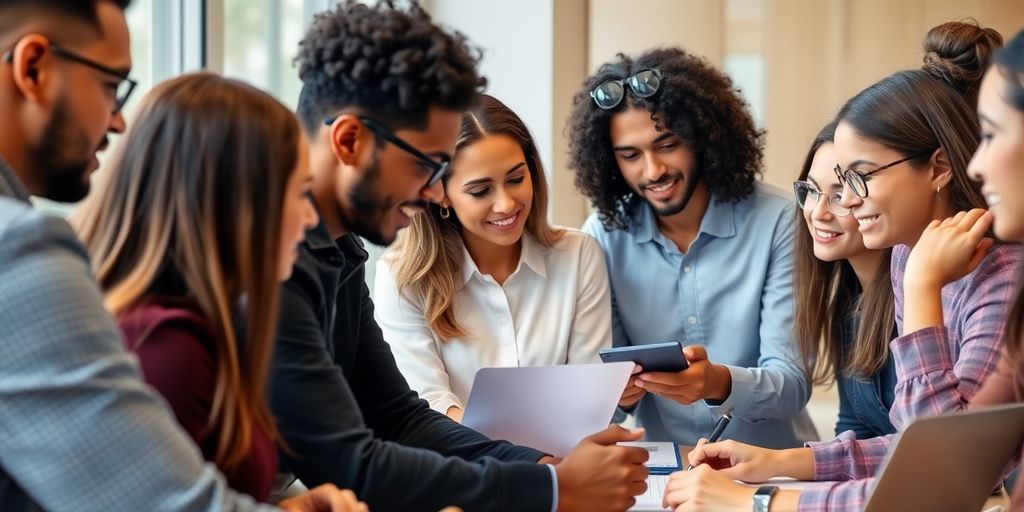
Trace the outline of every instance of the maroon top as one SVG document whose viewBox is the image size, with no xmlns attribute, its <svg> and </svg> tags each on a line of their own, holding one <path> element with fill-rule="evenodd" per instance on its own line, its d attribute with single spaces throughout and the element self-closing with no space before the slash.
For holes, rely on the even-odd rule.
<svg viewBox="0 0 1024 512">
<path fill-rule="evenodd" d="M 207 320 L 197 312 L 172 301 L 147 303 L 124 312 L 118 316 L 118 323 L 124 334 L 126 346 L 138 355 L 145 381 L 157 389 L 170 405 L 179 423 L 201 448 L 205 459 L 212 460 L 216 452 L 216 436 L 203 433 L 210 415 L 216 382 L 215 376 L 216 366 L 214 357 L 213 332 Z M 234 471 L 226 474 L 230 487 L 265 502 L 272 489 L 278 467 L 278 458 L 275 444 L 266 432 L 254 423 L 252 427 L 252 441 L 249 454 Z"/>
</svg>

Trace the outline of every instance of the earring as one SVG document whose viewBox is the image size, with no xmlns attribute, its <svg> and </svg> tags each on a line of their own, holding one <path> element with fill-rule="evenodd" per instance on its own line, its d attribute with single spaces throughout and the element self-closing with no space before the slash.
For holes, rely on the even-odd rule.
<svg viewBox="0 0 1024 512">
<path fill-rule="evenodd" d="M 440 217 L 443 219 L 449 219 L 450 217 L 450 208 L 443 205 L 440 209 Z"/>
</svg>

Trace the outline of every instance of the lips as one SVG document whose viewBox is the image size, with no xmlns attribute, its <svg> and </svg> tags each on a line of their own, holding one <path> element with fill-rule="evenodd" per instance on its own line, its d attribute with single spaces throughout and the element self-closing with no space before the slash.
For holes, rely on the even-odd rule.
<svg viewBox="0 0 1024 512">
<path fill-rule="evenodd" d="M 675 178 L 664 182 L 648 185 L 642 188 L 648 195 L 661 200 L 671 199 L 677 185 L 680 181 L 680 178 Z"/>
<path fill-rule="evenodd" d="M 500 231 L 508 231 L 513 229 L 517 225 L 521 211 L 521 210 L 510 215 L 495 219 L 485 221 L 485 223 Z"/>
<path fill-rule="evenodd" d="M 814 232 L 817 238 L 824 240 L 831 240 L 836 238 L 842 235 L 842 233 L 815 227 Z"/>
<path fill-rule="evenodd" d="M 862 231 L 871 227 L 876 224 L 880 217 L 878 214 L 875 215 L 859 217 L 856 217 L 860 230 Z"/>
</svg>

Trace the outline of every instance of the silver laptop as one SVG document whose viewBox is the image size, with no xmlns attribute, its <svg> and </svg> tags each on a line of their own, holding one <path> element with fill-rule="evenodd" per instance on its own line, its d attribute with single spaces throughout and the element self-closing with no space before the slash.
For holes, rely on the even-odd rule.
<svg viewBox="0 0 1024 512">
<path fill-rule="evenodd" d="M 864 510 L 868 512 L 915 510 L 934 512 L 980 511 L 998 482 L 1003 471 L 1013 456 L 1018 453 L 1024 440 L 1024 404 L 1012 404 L 968 412 L 952 413 L 916 420 L 904 431 L 876 475 L 875 483 Z"/>
</svg>

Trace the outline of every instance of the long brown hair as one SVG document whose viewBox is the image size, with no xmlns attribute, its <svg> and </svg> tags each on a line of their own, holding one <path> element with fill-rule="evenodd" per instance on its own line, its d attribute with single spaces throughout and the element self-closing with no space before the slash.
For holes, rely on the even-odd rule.
<svg viewBox="0 0 1024 512">
<path fill-rule="evenodd" d="M 455 291 L 455 277 L 461 266 L 464 248 L 462 237 L 462 227 L 454 213 L 447 219 L 442 218 L 438 207 L 432 204 L 423 212 L 413 217 L 411 224 L 399 237 L 398 241 L 385 257 L 394 262 L 399 292 L 408 300 L 421 304 L 428 326 L 444 341 L 468 335 L 455 317 L 453 306 Z M 531 210 L 526 218 L 524 236 L 531 235 L 544 246 L 552 246 L 564 232 L 552 227 L 547 220 L 548 193 L 546 175 L 541 165 L 538 151 L 526 126 L 514 112 L 498 100 L 488 95 L 482 95 L 482 100 L 477 108 L 463 115 L 455 153 L 486 136 L 506 135 L 518 142 L 523 152 L 533 186 L 533 198 Z M 443 179 L 446 186 L 449 177 Z"/>
<path fill-rule="evenodd" d="M 993 57 L 993 66 L 988 72 L 1000 72 L 1006 80 L 1006 87 L 1002 93 L 1002 97 L 1012 107 L 1024 114 L 1024 31 L 1021 31 L 1003 48 Z M 1005 341 L 1007 353 L 1022 366 L 1024 366 L 1024 269 L 1018 275 L 1018 282 L 1014 299 L 1007 318 L 1007 324 L 1005 332 Z"/>
<path fill-rule="evenodd" d="M 300 133 L 296 118 L 287 108 L 267 94 L 241 82 L 206 73 L 184 75 L 157 85 L 140 106 L 140 112 L 108 169 L 100 174 L 97 186 L 73 220 L 92 257 L 94 270 L 104 292 L 105 306 L 115 315 L 155 297 L 170 294 L 193 304 L 208 321 L 215 335 L 216 388 L 206 432 L 216 437 L 215 464 L 229 472 L 250 453 L 253 421 L 277 440 L 278 435 L 265 398 L 268 368 L 276 329 L 281 211 L 288 179 L 297 162 Z M 231 319 L 244 299 L 245 331 L 237 333 Z"/>
<path fill-rule="evenodd" d="M 894 296 L 890 280 L 890 261 L 891 249 L 886 249 L 867 289 L 862 290 L 860 283 L 848 260 L 824 261 L 814 257 L 812 236 L 805 225 L 802 209 L 796 211 L 797 228 L 795 238 L 794 267 L 794 292 L 797 304 L 794 314 L 794 331 L 801 354 L 803 369 L 816 385 L 828 385 L 841 375 L 867 376 L 878 372 L 886 363 L 888 356 L 888 346 L 895 324 Z M 833 141 L 836 124 L 834 120 L 823 128 L 815 138 L 806 156 L 799 179 L 807 180 L 816 152 L 825 144 Z M 858 328 L 849 352 L 844 355 L 844 324 L 851 315 L 859 315 Z"/>
</svg>

